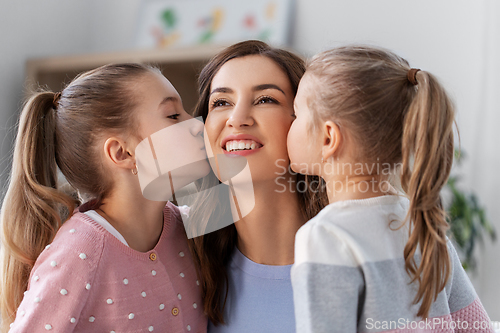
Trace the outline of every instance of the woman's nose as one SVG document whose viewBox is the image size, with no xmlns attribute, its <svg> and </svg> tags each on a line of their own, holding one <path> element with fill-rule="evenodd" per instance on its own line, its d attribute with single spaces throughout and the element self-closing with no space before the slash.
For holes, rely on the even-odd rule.
<svg viewBox="0 0 500 333">
<path fill-rule="evenodd" d="M 241 106 L 236 105 L 231 112 L 226 124 L 231 127 L 239 128 L 240 127 L 251 126 L 254 124 L 254 120 L 251 114 L 251 108 L 239 105 Z"/>
</svg>

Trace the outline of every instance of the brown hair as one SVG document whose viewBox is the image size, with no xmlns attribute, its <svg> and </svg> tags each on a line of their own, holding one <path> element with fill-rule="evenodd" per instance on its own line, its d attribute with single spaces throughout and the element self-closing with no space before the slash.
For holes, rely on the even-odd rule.
<svg viewBox="0 0 500 333">
<path fill-rule="evenodd" d="M 219 230 L 193 239 L 190 243 L 194 258 L 200 269 L 200 277 L 202 284 L 204 303 L 204 309 L 209 318 L 215 325 L 224 323 L 223 312 L 226 301 L 228 289 L 228 277 L 226 267 L 236 246 L 237 234 L 235 226 L 231 225 Z M 245 41 L 233 45 L 220 52 L 201 71 L 198 82 L 200 96 L 195 111 L 195 116 L 202 116 L 205 121 L 208 114 L 209 95 L 212 80 L 224 64 L 232 59 L 253 55 L 261 55 L 274 61 L 289 78 L 294 94 L 297 92 L 298 84 L 305 70 L 304 60 L 288 51 L 271 47 L 262 41 Z M 298 173 L 296 185 L 299 181 L 307 183 L 307 191 L 297 191 L 301 210 L 306 218 L 309 219 L 316 215 L 326 204 L 326 195 L 323 189 L 321 180 L 317 177 L 305 176 Z M 193 213 L 191 219 L 195 221 L 204 221 L 204 226 L 212 221 L 217 221 L 229 207 L 221 207 L 214 209 L 221 202 L 214 202 L 218 196 L 206 193 L 192 209 Z M 213 174 L 205 178 L 200 188 L 214 188 L 220 181 Z"/>
<path fill-rule="evenodd" d="M 413 282 L 418 281 L 418 290 L 413 303 L 422 302 L 417 315 L 426 318 L 432 304 L 447 283 L 451 270 L 447 245 L 446 232 L 448 228 L 445 212 L 441 204 L 440 192 L 448 178 L 453 160 L 454 146 L 453 138 L 454 108 L 445 91 L 432 74 L 421 70 L 416 73 L 417 85 L 412 84 L 407 77 L 410 67 L 407 61 L 391 52 L 378 48 L 363 46 L 345 46 L 321 53 L 314 57 L 307 68 L 306 76 L 311 75 L 313 82 L 312 95 L 308 102 L 313 114 L 313 126 L 317 126 L 321 120 L 335 120 L 343 132 L 349 134 L 357 149 L 357 158 L 373 162 L 387 163 L 392 166 L 402 165 L 400 170 L 402 188 L 410 199 L 410 207 L 406 220 L 409 224 L 409 239 L 404 249 L 405 267 Z M 417 248 L 421 251 L 422 258 L 419 265 L 414 261 Z"/>
<path fill-rule="evenodd" d="M 108 194 L 112 186 L 105 172 L 95 140 L 106 133 L 131 133 L 135 127 L 133 113 L 136 102 L 130 82 L 154 69 L 138 64 L 121 64 L 104 66 L 80 75 L 71 82 L 62 92 L 57 94 L 47 91 L 36 93 L 27 101 L 21 113 L 14 151 L 12 170 L 8 189 L 2 207 L 1 215 L 2 231 L 1 235 L 2 247 L 2 258 L 0 292 L 0 305 L 2 317 L 2 332 L 7 331 L 23 298 L 23 292 L 27 289 L 30 272 L 36 260 L 42 251 L 53 239 L 64 220 L 70 216 L 79 201 L 58 189 L 58 168 L 74 189 L 99 201 Z"/>
</svg>

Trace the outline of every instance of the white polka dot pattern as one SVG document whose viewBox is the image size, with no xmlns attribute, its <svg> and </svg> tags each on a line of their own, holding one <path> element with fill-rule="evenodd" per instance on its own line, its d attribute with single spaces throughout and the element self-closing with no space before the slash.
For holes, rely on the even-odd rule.
<svg viewBox="0 0 500 333">
<path fill-rule="evenodd" d="M 72 217 L 60 229 L 52 244 L 47 246 L 33 270 L 30 282 L 30 287 L 19 308 L 13 329 L 21 331 L 51 330 L 50 332 L 81 330 L 112 333 L 125 332 L 129 328 L 146 332 L 163 332 L 174 326 L 186 332 L 198 332 L 200 327 L 206 327 L 206 319 L 203 314 L 199 293 L 200 289 L 195 287 L 196 271 L 192 266 L 190 253 L 180 234 L 162 236 L 156 248 L 144 254 L 127 251 L 125 247 L 115 248 L 119 243 L 108 243 L 110 236 L 100 232 L 105 229 L 93 230 L 97 226 L 87 219 L 82 223 Z M 148 256 L 152 251 L 157 255 L 155 261 Z M 163 228 L 169 232 L 183 228 Z M 166 282 L 172 284 L 167 288 L 162 288 Z M 76 212 L 74 216 L 79 217 L 81 213 Z"/>
</svg>

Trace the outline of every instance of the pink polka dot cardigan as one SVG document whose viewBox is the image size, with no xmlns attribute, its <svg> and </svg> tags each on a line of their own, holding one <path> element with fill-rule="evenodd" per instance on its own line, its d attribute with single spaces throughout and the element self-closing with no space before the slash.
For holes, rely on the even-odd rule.
<svg viewBox="0 0 500 333">
<path fill-rule="evenodd" d="M 146 253 L 136 251 L 126 246 L 83 212 L 83 205 L 59 230 L 54 240 L 40 255 L 31 273 L 28 289 L 18 310 L 10 332 L 154 332 L 206 332 L 207 324 L 200 295 L 201 289 L 187 244 L 187 239 L 178 208 L 169 202 L 164 209 L 164 226 L 158 243 L 154 249 Z"/>
</svg>

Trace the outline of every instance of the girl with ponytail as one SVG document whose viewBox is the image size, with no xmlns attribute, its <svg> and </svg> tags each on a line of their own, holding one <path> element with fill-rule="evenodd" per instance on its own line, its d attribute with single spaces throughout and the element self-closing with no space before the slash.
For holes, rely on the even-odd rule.
<svg viewBox="0 0 500 333">
<path fill-rule="evenodd" d="M 456 332 L 466 328 L 484 332 L 492 332 L 489 319 L 463 269 L 452 245 L 445 235 L 449 224 L 439 195 L 449 176 L 454 154 L 453 128 L 454 108 L 444 89 L 432 74 L 410 67 L 407 61 L 387 50 L 363 46 L 348 46 L 326 51 L 312 58 L 300 83 L 295 102 L 296 118 L 288 135 L 288 149 L 293 171 L 320 176 L 326 181 L 329 205 L 296 232 L 295 261 L 292 272 L 297 332 L 351 332 L 390 331 L 407 332 L 417 329 L 427 332 Z"/>
<path fill-rule="evenodd" d="M 41 92 L 34 94 L 25 105 L 20 117 L 9 186 L 1 210 L 1 260 L 0 290 L 1 332 L 35 332 L 140 332 L 152 331 L 165 332 L 206 331 L 207 322 L 202 310 L 195 304 L 202 304 L 195 268 L 191 258 L 179 209 L 171 203 L 147 200 L 142 194 L 139 182 L 135 147 L 145 138 L 162 129 L 191 118 L 183 109 L 180 97 L 169 81 L 156 69 L 137 64 L 119 64 L 104 66 L 78 76 L 61 93 Z M 76 191 L 75 196 L 61 189 L 60 173 Z M 200 126 L 190 130 L 203 143 L 201 121 Z M 89 199 L 81 206 L 82 197 Z"/>
</svg>

